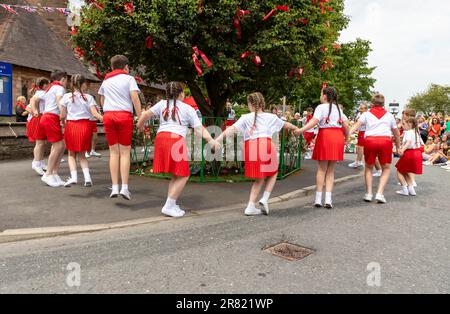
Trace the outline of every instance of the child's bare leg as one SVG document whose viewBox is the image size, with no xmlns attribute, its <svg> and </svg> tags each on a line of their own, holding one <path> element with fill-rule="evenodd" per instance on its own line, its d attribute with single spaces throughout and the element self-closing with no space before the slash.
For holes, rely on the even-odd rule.
<svg viewBox="0 0 450 314">
<path fill-rule="evenodd" d="M 249 201 L 251 203 L 256 205 L 257 199 L 264 184 L 264 179 L 257 179 L 253 184 L 251 190 Z"/>
<path fill-rule="evenodd" d="M 118 192 L 120 165 L 120 154 L 119 145 L 117 144 L 109 147 L 110 151 L 110 163 L 109 161 L 110 168 L 110 172 L 113 188 L 113 192 Z"/>
</svg>

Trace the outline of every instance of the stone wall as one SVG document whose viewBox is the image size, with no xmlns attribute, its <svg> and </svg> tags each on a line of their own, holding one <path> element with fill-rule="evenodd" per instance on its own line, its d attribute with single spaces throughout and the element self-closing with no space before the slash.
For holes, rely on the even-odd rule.
<svg viewBox="0 0 450 314">
<path fill-rule="evenodd" d="M 26 123 L 0 123 L 0 160 L 32 159 L 33 155 L 34 143 L 30 143 L 26 137 Z M 97 150 L 107 149 L 108 147 L 104 133 L 103 125 L 99 123 L 98 130 L 99 142 L 97 146 Z M 48 156 L 50 148 L 50 143 L 46 147 L 46 157 Z"/>
</svg>

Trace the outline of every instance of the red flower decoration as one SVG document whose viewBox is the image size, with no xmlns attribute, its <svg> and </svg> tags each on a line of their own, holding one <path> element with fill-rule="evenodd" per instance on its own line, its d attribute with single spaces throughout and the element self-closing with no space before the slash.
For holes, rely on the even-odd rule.
<svg viewBox="0 0 450 314">
<path fill-rule="evenodd" d="M 125 3 L 124 6 L 125 12 L 129 15 L 133 15 L 135 11 L 135 7 L 133 3 L 134 2 L 127 2 L 129 3 Z"/>
</svg>

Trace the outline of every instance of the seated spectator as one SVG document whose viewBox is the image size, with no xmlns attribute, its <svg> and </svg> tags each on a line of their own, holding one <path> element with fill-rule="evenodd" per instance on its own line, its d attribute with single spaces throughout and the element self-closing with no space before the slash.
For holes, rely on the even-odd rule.
<svg viewBox="0 0 450 314">
<path fill-rule="evenodd" d="M 440 122 L 438 118 L 433 118 L 430 126 L 429 127 L 429 131 L 428 136 L 431 137 L 439 137 L 441 134 L 441 126 Z"/>
<path fill-rule="evenodd" d="M 427 149 L 427 147 L 425 147 L 425 151 L 424 153 L 429 157 L 424 163 L 424 165 L 431 166 L 429 165 L 440 164 L 445 164 L 448 160 L 447 156 L 444 152 L 444 148 L 446 147 L 446 152 L 448 152 L 448 150 L 447 141 L 443 146 L 439 137 L 435 137 L 434 140 L 432 148 Z"/>
<path fill-rule="evenodd" d="M 24 96 L 20 96 L 17 98 L 16 109 L 16 122 L 27 122 L 28 114 L 27 110 L 25 109 L 27 108 L 26 99 Z"/>
</svg>

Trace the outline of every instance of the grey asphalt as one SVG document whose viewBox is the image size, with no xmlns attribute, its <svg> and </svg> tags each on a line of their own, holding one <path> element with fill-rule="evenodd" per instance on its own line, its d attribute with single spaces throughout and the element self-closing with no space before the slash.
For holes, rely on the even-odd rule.
<svg viewBox="0 0 450 314">
<path fill-rule="evenodd" d="M 275 205 L 270 216 L 247 218 L 240 210 L 163 222 L 137 227 L 80 235 L 5 244 L 0 244 L 0 293 L 119 293 L 372 293 L 450 293 L 450 209 L 447 202 L 450 191 L 450 173 L 428 167 L 424 176 L 418 178 L 418 197 L 403 197 L 395 194 L 396 185 L 393 179 L 386 194 L 389 203 L 385 205 L 367 204 L 362 201 L 364 191 L 361 179 L 340 185 L 335 192 L 334 211 L 311 208 L 312 198 L 299 199 Z M 261 248 L 285 240 L 315 249 L 314 254 L 299 262 L 289 262 L 264 252 Z M 67 265 L 73 261 L 81 266 L 81 286 L 72 288 L 66 285 Z M 381 287 L 367 286 L 368 264 L 373 262 L 380 264 Z"/>
<path fill-rule="evenodd" d="M 111 223 L 137 219 L 157 217 L 161 215 L 161 209 L 164 204 L 167 193 L 168 180 L 145 177 L 132 176 L 130 180 L 131 201 L 126 201 L 122 199 L 109 199 L 110 189 L 110 184 L 107 152 L 103 152 L 103 158 L 90 158 L 91 173 L 94 184 L 93 188 L 86 188 L 79 184 L 70 188 L 50 188 L 40 181 L 40 177 L 31 169 L 31 161 L 18 161 L 0 162 L 0 171 L 2 179 L 0 183 L 0 232 L 9 229 L 66 226 Z M 240 183 L 189 183 L 178 204 L 188 211 L 200 211 L 237 204 L 243 204 L 247 202 L 251 183 L 247 182 Z M 315 184 L 316 163 L 312 161 L 305 161 L 303 170 L 278 183 L 274 196 L 291 192 Z M 350 169 L 342 163 L 337 170 L 336 177 L 339 178 L 358 173 L 357 170 Z M 64 179 L 69 176 L 68 162 L 62 164 L 61 175 Z M 81 170 L 78 170 L 79 181 L 83 181 Z"/>
</svg>

